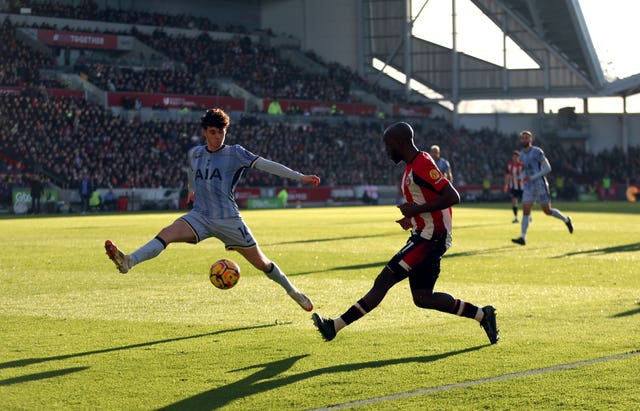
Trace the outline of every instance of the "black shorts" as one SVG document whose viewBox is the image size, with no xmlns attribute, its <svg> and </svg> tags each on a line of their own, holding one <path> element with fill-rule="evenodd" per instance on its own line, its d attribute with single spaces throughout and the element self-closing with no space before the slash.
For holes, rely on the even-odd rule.
<svg viewBox="0 0 640 411">
<path fill-rule="evenodd" d="M 387 265 L 399 281 L 409 277 L 409 280 L 411 289 L 422 289 L 433 290 L 435 284 L 440 272 L 440 261 L 442 256 L 446 251 L 446 236 L 442 236 L 429 240 L 417 235 L 412 235 L 408 240 L 404 247 L 391 259 Z"/>
<path fill-rule="evenodd" d="M 510 190 L 511 196 L 512 198 L 516 198 L 521 201 L 522 200 L 523 190 L 519 189 L 512 189 Z"/>
</svg>

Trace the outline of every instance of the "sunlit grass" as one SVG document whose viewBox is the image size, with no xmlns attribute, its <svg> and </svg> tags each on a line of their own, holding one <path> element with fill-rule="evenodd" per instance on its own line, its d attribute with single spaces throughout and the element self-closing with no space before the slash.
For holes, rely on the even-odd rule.
<svg viewBox="0 0 640 411">
<path fill-rule="evenodd" d="M 454 245 L 445 256 L 437 288 L 478 305 L 495 304 L 503 341 L 491 347 L 479 325 L 473 321 L 413 307 L 407 283 L 396 286 L 377 309 L 341 332 L 331 343 L 323 343 L 306 314 L 275 284 L 215 239 L 197 245 L 173 244 L 163 254 L 122 276 L 104 254 L 103 243 L 107 237 L 130 253 L 180 215 L 175 213 L 103 215 L 0 219 L 0 322 L 0 403 L 3 409 L 251 409 L 296 410 L 311 409 L 452 385 L 452 388 L 355 405 L 352 409 L 635 409 L 640 401 L 639 381 L 640 355 L 613 358 L 640 349 L 640 280 L 640 212 L 636 203 L 568 203 L 557 205 L 573 217 L 576 231 L 570 236 L 563 223 L 536 210 L 525 248 L 510 243 L 519 233 L 508 205 L 461 205 L 454 209 Z M 405 242 L 408 235 L 393 222 L 399 215 L 394 206 L 246 211 L 242 214 L 265 251 L 315 303 L 317 311 L 326 316 L 339 316 L 367 291 L 381 268 Z M 208 266 L 222 256 L 240 263 L 243 275 L 235 289 L 221 291 L 208 284 Z M 602 358 L 606 360 L 567 369 L 525 374 L 530 371 Z M 491 378 L 513 374 L 513 378 L 495 381 Z M 473 383 L 465 388 L 454 388 L 459 383 Z"/>
</svg>

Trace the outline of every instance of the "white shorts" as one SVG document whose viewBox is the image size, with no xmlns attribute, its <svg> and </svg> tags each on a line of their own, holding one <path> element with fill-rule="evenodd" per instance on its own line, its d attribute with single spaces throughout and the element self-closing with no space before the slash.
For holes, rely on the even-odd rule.
<svg viewBox="0 0 640 411">
<path fill-rule="evenodd" d="M 238 248 L 246 248 L 254 246 L 257 244 L 249 228 L 240 216 L 236 217 L 221 219 L 212 219 L 192 210 L 188 213 L 180 218 L 189 225 L 196 237 L 196 243 L 211 237 L 219 238 L 225 245 L 226 249 L 231 250 Z"/>
<path fill-rule="evenodd" d="M 540 204 L 549 204 L 551 200 L 548 184 L 545 178 L 539 178 L 534 181 L 530 181 L 525 184 L 522 197 L 522 203 L 533 203 L 537 202 Z"/>
</svg>

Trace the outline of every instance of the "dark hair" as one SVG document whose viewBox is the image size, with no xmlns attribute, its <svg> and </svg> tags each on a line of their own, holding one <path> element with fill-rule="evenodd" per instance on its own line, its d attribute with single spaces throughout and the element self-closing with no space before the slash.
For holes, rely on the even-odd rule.
<svg viewBox="0 0 640 411">
<path fill-rule="evenodd" d="M 201 117 L 201 127 L 204 129 L 208 127 L 214 127 L 218 128 L 225 129 L 229 126 L 230 122 L 230 118 L 222 109 L 218 108 L 214 108 L 212 109 L 208 109 Z"/>
<path fill-rule="evenodd" d="M 395 138 L 399 138 L 405 141 L 410 141 L 413 139 L 414 133 L 413 129 L 408 123 L 404 122 L 398 122 L 389 126 L 384 132 L 385 137 L 387 136 Z"/>
</svg>

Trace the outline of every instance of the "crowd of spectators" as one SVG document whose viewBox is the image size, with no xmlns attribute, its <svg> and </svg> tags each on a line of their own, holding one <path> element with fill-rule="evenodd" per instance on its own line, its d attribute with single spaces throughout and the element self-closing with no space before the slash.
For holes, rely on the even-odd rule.
<svg viewBox="0 0 640 411">
<path fill-rule="evenodd" d="M 454 182 L 456 186 L 481 185 L 486 178 L 492 186 L 501 185 L 505 166 L 513 150 L 521 148 L 517 134 L 507 135 L 490 129 L 470 130 L 464 128 L 456 129 L 448 127 L 429 131 L 416 137 L 417 144 L 425 149 L 434 143 L 440 145 L 444 156 L 450 161 L 454 174 Z M 534 144 L 543 149 L 552 166 L 552 172 L 548 177 L 553 191 L 560 180 L 565 192 L 564 198 L 573 199 L 583 187 L 586 191 L 598 186 L 604 176 L 609 176 L 614 182 L 623 183 L 633 182 L 640 177 L 640 146 L 630 146 L 626 155 L 619 146 L 596 153 L 589 152 L 579 144 L 565 144 L 559 139 L 550 138 L 536 133 Z"/>
<path fill-rule="evenodd" d="M 197 95 L 204 95 L 223 96 L 228 94 L 221 91 L 214 85 L 209 83 L 201 74 L 185 70 L 173 69 L 147 69 L 99 64 L 76 65 L 77 71 L 86 75 L 89 81 L 103 90 L 117 92 L 127 91 L 132 92 L 159 93 Z"/>
<path fill-rule="evenodd" d="M 344 122 L 338 125 L 331 125 L 323 121 L 315 121 L 301 125 L 282 119 L 273 120 L 262 117 L 246 116 L 240 120 L 238 124 L 230 127 L 228 141 L 231 145 L 237 143 L 262 156 L 286 164 L 295 169 L 320 175 L 324 185 L 356 185 L 366 181 L 374 181 L 379 184 L 395 184 L 394 167 L 380 167 L 388 161 L 380 138 L 384 122 Z M 247 183 L 251 185 L 272 186 L 280 185 L 284 182 L 275 176 L 252 171 L 247 176 Z"/>
<path fill-rule="evenodd" d="M 49 78 L 40 74 L 40 69 L 54 68 L 54 63 L 53 59 L 42 52 L 30 48 L 17 38 L 14 28 L 9 19 L 5 19 L 0 27 L 0 86 L 21 87 L 30 87 L 39 86 L 51 88 L 59 88 L 65 86 L 54 78 Z"/>
<path fill-rule="evenodd" d="M 404 104 L 408 103 L 404 89 L 400 91 L 394 92 L 382 86 L 376 82 L 366 80 L 356 72 L 350 68 L 334 62 L 328 62 L 312 51 L 307 51 L 306 56 L 328 68 L 328 76 L 331 78 L 340 78 L 342 83 L 350 84 L 351 86 L 365 91 L 380 98 L 383 102 L 398 104 Z"/>
<path fill-rule="evenodd" d="M 198 122 L 184 121 L 130 121 L 85 100 L 70 98 L 50 98 L 43 94 L 25 93 L 21 95 L 0 95 L 0 152 L 20 163 L 29 171 L 43 172 L 63 187 L 74 187 L 83 173 L 88 173 L 98 187 L 113 187 L 178 188 L 185 183 L 185 154 L 193 145 L 202 143 Z M 240 144 L 259 155 L 281 162 L 299 170 L 320 175 L 325 185 L 357 185 L 365 182 L 382 185 L 396 184 L 399 170 L 388 161 L 380 137 L 389 120 L 354 121 L 331 124 L 323 121 L 297 122 L 284 118 L 246 115 L 230 125 L 227 144 Z M 472 130 L 447 128 L 423 129 L 416 124 L 416 145 L 425 150 L 436 142 L 452 165 L 456 186 L 480 185 L 487 175 L 495 186 L 501 184 L 504 167 L 511 151 L 517 147 L 517 138 L 489 130 Z M 575 146 L 566 148 L 539 137 L 535 141 L 542 146 L 554 167 L 553 177 L 561 176 L 577 183 L 597 181 L 606 173 L 615 181 L 622 182 L 640 171 L 640 148 L 631 147 L 628 156 L 617 148 L 593 154 Z M 283 184 L 277 177 L 249 169 L 244 185 L 253 186 L 275 186 Z"/>
<path fill-rule="evenodd" d="M 247 29 L 241 25 L 227 24 L 221 27 L 213 22 L 207 17 L 184 14 L 171 14 L 148 11 L 144 10 L 120 9 L 109 7 L 99 8 L 97 2 L 92 0 L 82 0 L 75 4 L 71 4 L 55 1 L 18 0 L 11 1 L 9 7 L 4 11 L 10 13 L 19 13 L 21 8 L 30 8 L 32 15 L 63 18 L 121 23 L 162 27 L 171 27 L 203 30 L 204 31 L 219 31 L 239 33 L 247 33 Z"/>
<path fill-rule="evenodd" d="M 188 67 L 186 73 L 176 72 L 175 76 L 169 76 L 168 70 L 149 70 L 143 74 L 151 78 L 140 84 L 150 89 L 154 88 L 149 82 L 156 83 L 156 88 L 161 84 L 168 88 L 189 90 L 189 94 L 205 95 L 219 91 L 210 87 L 206 78 L 228 78 L 258 97 L 277 99 L 294 99 L 339 102 L 360 102 L 360 98 L 350 92 L 354 87 L 376 95 L 384 101 L 396 102 L 403 97 L 395 95 L 389 90 L 366 80 L 350 69 L 336 63 L 327 63 L 313 53 L 307 55 L 327 67 L 327 74 L 311 73 L 280 57 L 277 49 L 252 42 L 244 30 L 240 30 L 236 27 L 224 27 L 225 31 L 239 33 L 233 40 L 214 40 L 205 32 L 210 25 L 203 24 L 209 19 L 203 18 L 200 25 L 188 24 L 190 16 L 179 16 L 157 13 L 148 13 L 131 10 L 97 9 L 94 2 L 88 1 L 74 7 L 54 2 L 19 2 L 32 7 L 32 14 L 79 19 L 93 19 L 138 24 L 148 23 L 159 28 L 150 35 L 144 34 L 132 26 L 129 34 L 176 62 L 178 66 Z M 161 29 L 167 27 L 184 27 L 185 23 L 190 28 L 205 30 L 194 39 L 183 35 L 171 36 Z M 122 77 L 130 77 L 135 69 L 122 67 L 114 68 L 104 67 L 101 71 L 107 71 L 119 77 L 110 83 L 131 84 L 130 79 L 118 80 Z M 182 79 L 193 79 L 195 84 L 186 87 Z M 96 85 L 108 91 L 108 85 L 103 81 Z M 56 28 L 41 22 L 37 27 L 46 28 Z M 120 16 L 123 20 L 109 20 L 114 16 Z M 65 26 L 63 30 L 76 31 L 71 27 Z M 146 16 L 146 19 L 136 20 L 136 16 Z M 8 10 L 15 13 L 18 8 L 14 7 Z M 115 73 L 126 70 L 130 73 Z M 87 71 L 86 64 L 81 71 Z"/>
<path fill-rule="evenodd" d="M 50 175 L 55 182 L 64 187 L 74 187 L 83 172 L 89 172 L 94 182 L 99 186 L 172 187 L 184 180 L 184 171 L 174 165 L 183 163 L 185 150 L 184 133 L 193 134 L 193 124 L 167 123 L 130 123 L 122 118 L 113 116 L 110 112 L 85 100 L 70 98 L 49 98 L 44 95 L 1 95 L 0 100 L 0 117 L 2 121 L 0 128 L 0 151 L 13 158 L 18 159 L 27 167 L 33 169 L 38 168 Z"/>
<path fill-rule="evenodd" d="M 0 30 L 0 86 L 16 86 L 24 89 L 23 93 L 0 95 L 0 202 L 5 202 L 11 186 L 23 184 L 28 173 L 41 173 L 62 188 L 76 187 L 82 176 L 88 175 L 97 187 L 178 188 L 184 185 L 186 177 L 185 159 L 188 148 L 201 143 L 199 123 L 187 121 L 130 120 L 83 99 L 48 97 L 41 89 L 63 87 L 60 83 L 42 76 L 39 69 L 53 67 L 52 57 L 31 49 L 20 42 L 10 22 L 5 19 Z M 206 79 L 226 77 L 260 97 L 333 101 L 353 101 L 349 91 L 356 86 L 392 101 L 395 97 L 381 87 L 368 83 L 350 70 L 312 56 L 327 67 L 328 75 L 310 74 L 280 58 L 276 50 L 253 42 L 246 35 L 223 41 L 212 39 L 204 33 L 197 38 L 173 37 L 158 29 L 149 36 L 133 30 L 132 34 L 177 62 L 181 69 L 137 69 L 104 64 L 94 64 L 83 67 L 92 82 L 104 90 L 167 93 L 221 95 Z M 227 144 L 240 144 L 259 155 L 286 164 L 295 169 L 321 176 L 324 185 L 396 184 L 400 168 L 393 166 L 386 157 L 380 136 L 391 119 L 359 119 L 339 123 L 277 116 L 245 115 L 230 125 Z M 492 130 L 453 129 L 449 126 L 424 129 L 417 123 L 416 144 L 426 151 L 431 144 L 438 144 L 451 164 L 456 186 L 480 186 L 486 178 L 494 185 L 501 185 L 505 164 L 514 148 L 518 147 L 517 136 L 504 135 Z M 640 174 L 640 147 L 631 147 L 626 155 L 617 147 L 594 155 L 575 145 L 569 147 L 536 135 L 536 144 L 544 149 L 553 167 L 552 177 L 566 179 L 566 184 L 589 184 L 607 175 L 617 183 Z M 120 15 L 118 10 L 98 10 L 94 2 L 87 1 L 73 7 L 54 2 L 18 2 L 31 8 L 34 14 L 85 19 L 105 19 Z M 207 21 L 188 17 L 136 12 L 136 22 L 146 21 L 157 26 L 208 28 Z M 277 186 L 283 183 L 278 177 L 248 169 L 244 184 L 248 186 Z"/>
<path fill-rule="evenodd" d="M 154 49 L 161 50 L 170 58 L 186 66 L 188 71 L 199 74 L 206 78 L 230 78 L 239 86 L 259 97 L 281 99 L 293 99 L 348 102 L 354 100 L 350 93 L 350 83 L 348 78 L 344 77 L 309 73 L 285 60 L 280 58 L 276 49 L 252 42 L 248 36 L 238 37 L 231 40 L 212 40 L 205 32 L 195 38 L 183 36 L 171 36 L 161 30 L 157 30 L 151 35 L 136 33 L 137 38 Z"/>
<path fill-rule="evenodd" d="M 43 170 L 63 187 L 73 187 L 84 172 L 88 172 L 96 185 L 104 187 L 180 187 L 185 181 L 185 154 L 192 145 L 201 143 L 199 123 L 171 121 L 129 121 L 85 100 L 70 98 L 50 98 L 45 95 L 0 95 L 0 151 L 13 159 L 19 159 L 29 169 Z M 379 138 L 380 126 L 353 125 L 335 128 L 321 122 L 303 125 L 294 125 L 286 121 L 248 116 L 230 127 L 228 144 L 237 143 L 268 158 L 283 162 L 294 168 L 323 175 L 326 184 L 359 184 L 364 178 L 381 182 L 388 180 L 385 169 L 378 166 L 385 158 Z M 256 186 L 282 184 L 275 176 L 251 171 L 247 176 L 246 184 Z"/>
<path fill-rule="evenodd" d="M 310 73 L 279 57 L 277 49 L 254 43 L 247 36 L 237 37 L 231 40 L 212 40 L 205 32 L 195 38 L 183 36 L 170 36 L 162 30 L 156 30 L 150 36 L 134 30 L 130 33 L 135 35 L 138 39 L 156 50 L 160 50 L 176 63 L 170 68 L 147 68 L 105 64 L 103 57 L 100 64 L 92 64 L 91 58 L 81 58 L 74 67 L 78 74 L 87 76 L 89 81 L 105 91 L 128 91 L 201 95 L 226 95 L 207 80 L 215 78 L 226 78 L 232 80 L 239 86 L 259 97 L 267 98 L 343 102 L 355 102 L 359 100 L 350 93 L 351 83 L 361 86 L 368 84 L 356 74 L 336 64 L 331 65 L 328 74 Z M 4 46 L 0 52 L 5 61 L 0 68 L 0 84 L 22 86 L 38 82 L 48 87 L 64 87 L 58 80 L 40 78 L 39 69 L 55 67 L 53 57 L 32 50 L 18 40 L 11 22 L 6 18 L 1 33 Z M 385 89 L 378 87 L 370 90 L 379 92 Z"/>
</svg>

